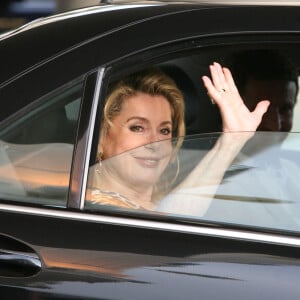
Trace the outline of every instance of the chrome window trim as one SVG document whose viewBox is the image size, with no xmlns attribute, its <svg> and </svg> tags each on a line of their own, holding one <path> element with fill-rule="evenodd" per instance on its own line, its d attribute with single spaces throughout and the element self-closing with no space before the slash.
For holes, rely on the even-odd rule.
<svg viewBox="0 0 300 300">
<path fill-rule="evenodd" d="M 128 226 L 156 230 L 160 230 L 201 235 L 223 238 L 227 238 L 252 242 L 262 242 L 270 244 L 282 245 L 287 246 L 300 247 L 300 237 L 289 237 L 275 234 L 263 233 L 256 233 L 243 230 L 212 228 L 201 226 L 185 224 L 175 224 L 168 222 L 162 222 L 150 220 L 134 219 L 123 217 L 110 216 L 96 215 L 83 212 L 75 212 L 41 208 L 32 208 L 24 206 L 17 206 L 6 204 L 0 204 L 0 212 L 3 211 L 17 213 L 28 214 L 47 217 L 53 217 L 79 221 L 85 221 L 109 224 L 113 225 Z"/>
<path fill-rule="evenodd" d="M 91 115 L 89 124 L 88 135 L 87 146 L 85 156 L 85 160 L 83 172 L 82 186 L 80 198 L 80 209 L 83 209 L 85 200 L 86 188 L 88 176 L 90 157 L 92 145 L 94 130 L 97 111 L 97 110 L 102 82 L 103 77 L 104 73 L 104 69 L 103 67 L 98 70 L 97 75 L 97 79 L 93 99 L 91 111 Z"/>
<path fill-rule="evenodd" d="M 132 1 L 134 2 L 121 5 L 113 5 L 97 6 L 83 7 L 60 13 L 58 13 L 48 16 L 38 18 L 26 23 L 18 28 L 0 34 L 0 41 L 15 35 L 21 32 L 42 26 L 46 24 L 62 21 L 72 18 L 75 18 L 79 16 L 85 16 L 100 13 L 104 13 L 108 11 L 128 9 L 133 8 L 140 7 L 144 7 L 146 3 L 142 4 L 134 3 L 136 2 Z M 158 6 L 165 5 L 162 3 L 148 3 L 147 6 Z"/>
</svg>

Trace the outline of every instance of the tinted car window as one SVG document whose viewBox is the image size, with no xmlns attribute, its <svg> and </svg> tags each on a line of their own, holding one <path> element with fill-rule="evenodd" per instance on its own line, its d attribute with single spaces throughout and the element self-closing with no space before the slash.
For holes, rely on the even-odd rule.
<svg viewBox="0 0 300 300">
<path fill-rule="evenodd" d="M 80 82 L 68 84 L 40 98 L 21 109 L 11 116 L 2 121 L 0 129 L 0 180 L 2 199 L 13 200 L 42 204 L 65 205 L 68 190 L 72 156 L 76 133 L 83 82 Z"/>
<path fill-rule="evenodd" d="M 292 133 L 287 134 L 271 132 L 257 132 L 245 146 L 225 172 L 224 176 L 220 182 L 203 183 L 194 171 L 216 142 L 220 135 L 203 134 L 186 137 L 180 141 L 181 147 L 177 154 L 178 161 L 169 156 L 169 164 L 161 173 L 158 162 L 140 162 L 146 147 L 151 147 L 166 149 L 166 142 L 175 147 L 177 140 L 169 140 L 135 148 L 114 157 L 104 160 L 101 164 L 97 163 L 90 168 L 90 177 L 87 195 L 86 208 L 96 210 L 126 210 L 137 211 L 161 215 L 161 213 L 186 219 L 203 220 L 242 226 L 267 228 L 272 229 L 300 232 L 300 207 L 298 178 L 300 171 L 299 147 L 300 141 L 298 134 Z M 120 178 L 126 178 L 127 186 L 136 187 L 146 180 L 150 180 L 159 174 L 154 183 L 155 189 L 152 199 L 153 206 L 144 206 L 141 195 L 137 198 L 126 196 L 122 193 L 124 189 L 119 185 Z M 115 186 L 110 189 L 104 189 L 107 171 L 115 179 Z M 194 183 L 185 185 L 187 179 Z"/>
<path fill-rule="evenodd" d="M 148 69 L 156 68 L 164 72 L 174 81 L 184 97 L 184 119 L 186 131 L 184 136 L 168 141 L 174 151 L 179 144 L 177 156 L 170 155 L 168 165 L 159 175 L 159 180 L 155 183 L 154 193 L 149 206 L 133 201 L 134 193 L 128 196 L 123 194 L 121 178 L 132 179 L 131 186 L 138 187 L 146 173 L 143 169 L 135 166 L 134 160 L 144 148 L 127 140 L 132 150 L 127 147 L 121 148 L 108 158 L 101 159 L 92 157 L 86 196 L 86 209 L 124 211 L 154 214 L 156 216 L 171 216 L 240 226 L 263 227 L 280 230 L 299 231 L 299 214 L 295 213 L 299 206 L 297 195 L 297 184 L 293 178 L 298 178 L 299 164 L 297 157 L 299 149 L 296 134 L 286 133 L 299 128 L 298 72 L 299 68 L 297 43 L 281 42 L 267 43 L 260 41 L 256 43 L 242 42 L 237 44 L 229 42 L 222 46 L 210 46 L 200 49 L 174 53 L 167 58 L 162 58 Z M 273 132 L 266 132 L 274 129 L 266 127 L 260 128 L 229 167 L 225 171 L 221 181 L 206 186 L 201 183 L 190 189 L 181 188 L 186 179 L 192 177 L 194 168 L 210 151 L 220 136 L 222 124 L 218 107 L 212 103 L 201 80 L 201 76 L 209 74 L 209 66 L 214 60 L 233 70 L 235 56 L 254 51 L 260 77 L 256 80 L 271 81 L 273 88 L 267 86 L 258 90 L 254 97 L 261 100 L 268 99 L 271 103 L 272 121 L 279 126 Z M 117 71 L 109 79 L 108 93 L 114 87 L 114 83 L 139 70 L 138 65 L 134 71 L 122 70 L 119 75 Z M 260 54 L 277 58 L 283 56 L 278 61 L 279 68 L 269 68 L 272 61 L 261 64 Z M 103 190 L 107 171 L 117 170 L 116 182 Z M 99 113 L 102 118 L 102 123 L 95 133 L 100 138 L 94 146 L 94 153 L 99 152 L 104 125 L 103 116 Z M 148 148 L 164 148 L 165 142 L 150 143 L 145 141 L 142 145 L 148 145 Z M 233 72 L 235 82 L 240 84 L 241 74 L 236 71 Z M 108 144 L 115 146 L 120 139 L 118 134 Z M 155 164 L 155 158 L 148 157 L 148 167 Z M 293 127 L 279 125 L 285 118 Z M 246 95 L 239 84 L 240 93 L 246 104 Z M 286 100 L 284 105 L 277 105 L 281 96 Z M 250 104 L 246 106 L 250 110 L 255 110 Z M 248 190 L 251 180 L 253 180 L 252 187 Z M 159 114 L 159 108 L 154 114 Z M 280 181 L 281 176 L 286 179 Z M 109 99 L 105 94 L 103 98 Z M 120 126 L 119 134 L 123 127 Z M 264 182 L 264 177 L 269 179 Z M 266 72 L 262 71 L 265 66 Z"/>
</svg>

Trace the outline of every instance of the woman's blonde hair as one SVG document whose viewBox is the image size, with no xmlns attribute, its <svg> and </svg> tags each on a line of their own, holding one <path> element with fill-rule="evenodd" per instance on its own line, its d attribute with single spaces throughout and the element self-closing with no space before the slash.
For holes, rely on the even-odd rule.
<svg viewBox="0 0 300 300">
<path fill-rule="evenodd" d="M 121 113 L 123 102 L 127 99 L 141 92 L 153 96 L 163 96 L 169 102 L 171 111 L 172 127 L 172 137 L 176 138 L 173 153 L 170 161 L 174 163 L 169 164 L 164 172 L 167 176 L 162 176 L 161 180 L 156 184 L 154 186 L 152 200 L 155 202 L 167 192 L 176 180 L 179 170 L 179 162 L 177 157 L 177 153 L 182 143 L 182 138 L 185 134 L 184 109 L 184 100 L 183 95 L 172 79 L 159 69 L 149 69 L 129 76 L 111 85 L 109 89 L 103 113 L 100 136 L 100 140 L 105 138 L 110 127 L 113 126 L 112 122 L 116 116 Z M 169 178 L 170 174 L 173 174 L 173 180 Z"/>
<path fill-rule="evenodd" d="M 124 78 L 110 86 L 104 109 L 101 127 L 100 138 L 104 138 L 112 124 L 113 119 L 120 114 L 124 100 L 135 95 L 140 92 L 154 96 L 162 96 L 166 98 L 170 105 L 173 131 L 172 136 L 175 137 L 180 137 L 185 135 L 184 110 L 184 101 L 183 96 L 173 80 L 159 69 L 151 69 L 136 73 Z"/>
</svg>

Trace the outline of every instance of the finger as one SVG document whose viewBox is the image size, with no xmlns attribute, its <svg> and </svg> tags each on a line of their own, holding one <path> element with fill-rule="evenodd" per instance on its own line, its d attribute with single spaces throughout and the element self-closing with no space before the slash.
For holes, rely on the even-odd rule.
<svg viewBox="0 0 300 300">
<path fill-rule="evenodd" d="M 257 120 L 261 121 L 261 120 L 263 116 L 267 111 L 270 104 L 270 101 L 268 100 L 262 100 L 264 101 L 260 101 L 256 106 L 255 110 L 252 112 L 253 114 L 257 119 Z"/>
<path fill-rule="evenodd" d="M 223 89 L 227 90 L 228 88 L 227 80 L 226 79 L 223 70 L 222 66 L 219 63 L 215 62 L 214 61 L 213 65 L 216 77 L 216 87 L 218 91 L 225 90 Z"/>
<path fill-rule="evenodd" d="M 228 68 L 224 67 L 223 68 L 223 72 L 225 79 L 227 83 L 230 88 L 237 90 L 237 87 L 236 86 L 231 72 Z"/>
<path fill-rule="evenodd" d="M 219 66 L 215 63 L 209 66 L 209 67 L 211 75 L 212 82 L 214 86 L 214 87 L 217 91 L 221 91 L 219 90 L 223 89 L 223 83 L 222 76 L 225 76 L 221 74 Z"/>
<path fill-rule="evenodd" d="M 221 93 L 217 91 L 214 85 L 211 80 L 208 76 L 203 76 L 202 79 L 204 85 L 206 89 L 209 96 L 210 97 L 213 104 L 219 102 L 220 94 Z"/>
</svg>

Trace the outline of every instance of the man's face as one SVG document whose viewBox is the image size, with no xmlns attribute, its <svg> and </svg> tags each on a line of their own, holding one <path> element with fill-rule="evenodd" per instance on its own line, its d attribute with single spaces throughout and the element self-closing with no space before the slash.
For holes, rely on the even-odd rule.
<svg viewBox="0 0 300 300">
<path fill-rule="evenodd" d="M 260 131 L 276 131 L 289 132 L 292 128 L 294 105 L 295 107 L 297 92 L 297 88 L 295 82 L 282 80 L 261 80 L 249 79 L 241 95 L 250 111 L 253 111 L 260 100 L 270 100 L 270 105 L 268 110 L 263 117 L 262 121 L 257 130 Z"/>
</svg>

